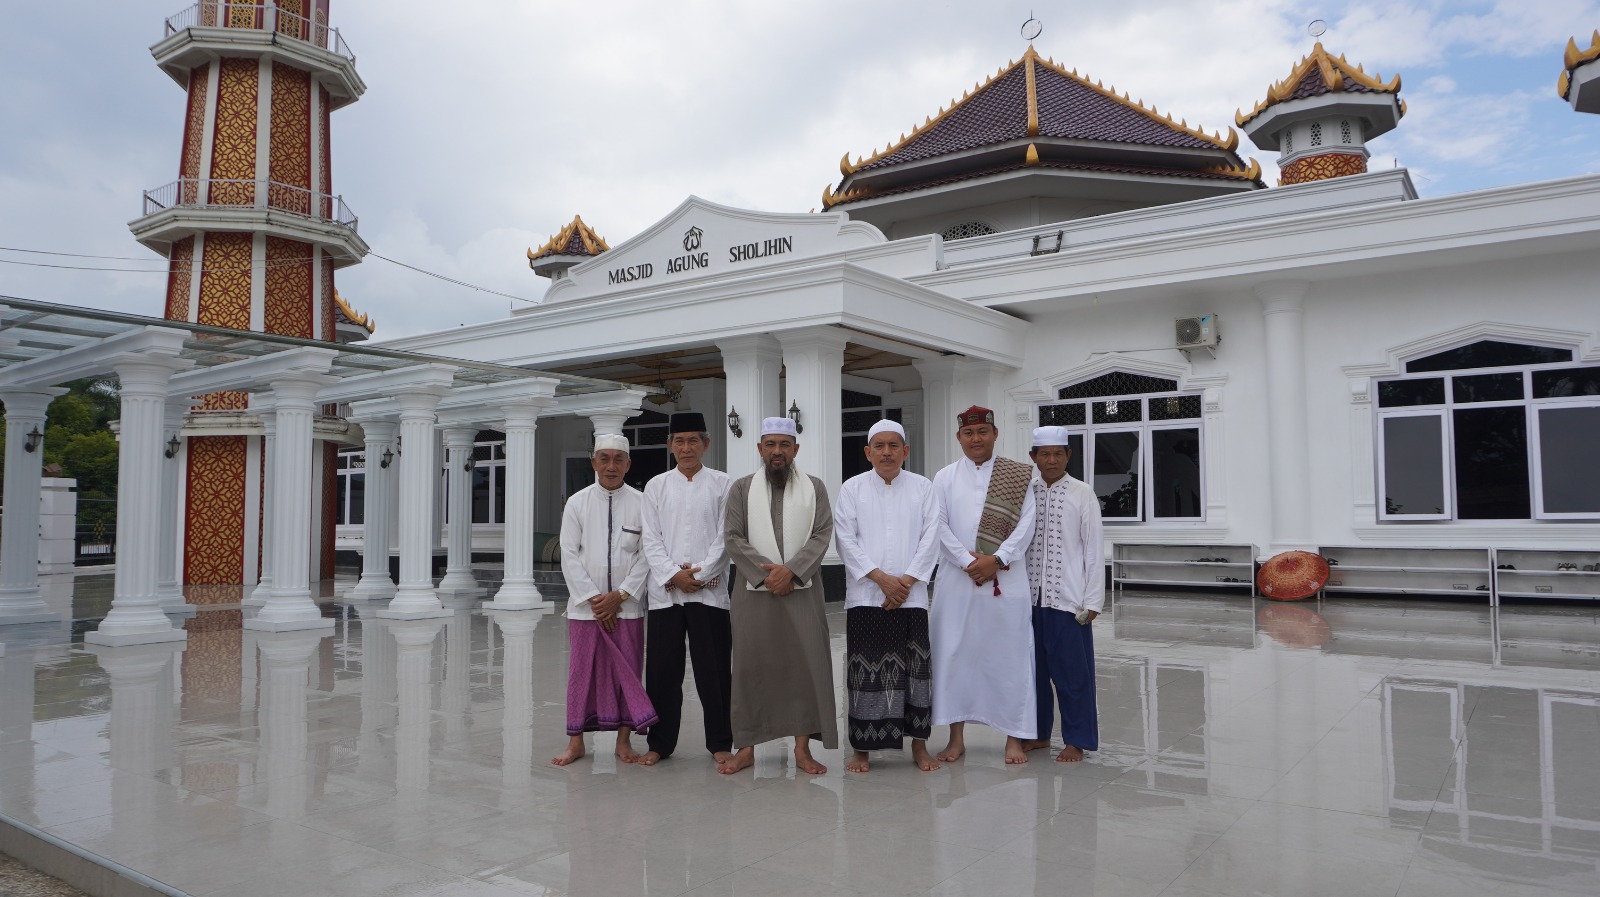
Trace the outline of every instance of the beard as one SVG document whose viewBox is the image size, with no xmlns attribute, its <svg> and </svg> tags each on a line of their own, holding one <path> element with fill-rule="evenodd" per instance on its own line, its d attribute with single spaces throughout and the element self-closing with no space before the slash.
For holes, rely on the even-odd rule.
<svg viewBox="0 0 1600 897">
<path fill-rule="evenodd" d="M 785 460 L 775 467 L 771 460 L 762 462 L 768 484 L 776 490 L 782 490 L 788 482 L 792 468 Z"/>
</svg>

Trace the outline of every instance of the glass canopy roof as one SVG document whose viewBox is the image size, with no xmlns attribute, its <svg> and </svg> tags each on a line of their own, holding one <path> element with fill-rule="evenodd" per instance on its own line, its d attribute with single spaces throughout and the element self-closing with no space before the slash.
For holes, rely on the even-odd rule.
<svg viewBox="0 0 1600 897">
<path fill-rule="evenodd" d="M 209 367 L 301 347 L 333 349 L 338 352 L 329 373 L 340 378 L 406 368 L 422 364 L 444 364 L 456 367 L 455 386 L 487 385 L 537 377 L 558 379 L 557 396 L 627 389 L 655 392 L 652 388 L 591 378 L 397 350 L 246 331 L 102 310 L 0 296 L 0 371 L 12 365 L 64 351 L 150 325 L 188 332 L 181 357 L 194 361 L 198 367 Z"/>
</svg>

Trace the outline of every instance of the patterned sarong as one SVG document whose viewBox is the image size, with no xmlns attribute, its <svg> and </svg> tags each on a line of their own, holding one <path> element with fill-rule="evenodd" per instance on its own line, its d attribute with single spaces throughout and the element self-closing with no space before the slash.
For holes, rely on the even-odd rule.
<svg viewBox="0 0 1600 897">
<path fill-rule="evenodd" d="M 981 554 L 994 554 L 1011 534 L 1019 522 L 1021 510 L 1032 476 L 1032 466 L 1001 457 L 996 457 L 977 530 L 975 552 Z"/>
<path fill-rule="evenodd" d="M 641 619 L 619 619 L 616 631 L 607 633 L 598 621 L 568 619 L 570 656 L 567 695 L 567 735 L 578 735 L 588 731 L 614 731 L 623 726 L 644 734 L 657 720 L 657 715 L 641 682 L 644 651 L 645 621 Z"/>
<path fill-rule="evenodd" d="M 854 607 L 847 610 L 847 652 L 848 736 L 852 748 L 863 751 L 902 749 L 904 737 L 927 740 L 932 728 L 930 647 L 927 610 L 901 607 L 892 611 L 877 607 Z"/>
</svg>

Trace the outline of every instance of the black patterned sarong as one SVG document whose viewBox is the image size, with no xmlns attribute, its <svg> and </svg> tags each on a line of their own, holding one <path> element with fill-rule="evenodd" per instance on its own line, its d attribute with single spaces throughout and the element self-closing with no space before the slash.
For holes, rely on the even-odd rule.
<svg viewBox="0 0 1600 897">
<path fill-rule="evenodd" d="M 932 732 L 931 673 L 928 613 L 925 609 L 902 607 L 891 611 L 878 607 L 852 607 L 847 610 L 847 647 L 846 670 L 848 701 L 848 736 L 852 748 L 862 751 L 902 749 L 904 737 L 926 740 Z"/>
</svg>

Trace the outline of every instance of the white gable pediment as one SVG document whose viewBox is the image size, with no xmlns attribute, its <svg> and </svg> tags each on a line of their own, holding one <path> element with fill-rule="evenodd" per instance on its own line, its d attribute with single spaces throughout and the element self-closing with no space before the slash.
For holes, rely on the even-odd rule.
<svg viewBox="0 0 1600 897">
<path fill-rule="evenodd" d="M 732 208 L 691 196 L 660 221 L 612 249 L 569 269 L 565 278 L 549 287 L 544 304 L 643 289 L 663 288 L 692 278 L 744 272 L 807 257 L 822 256 L 886 242 L 884 235 L 869 223 L 850 221 L 844 213 L 768 213 Z"/>
</svg>

